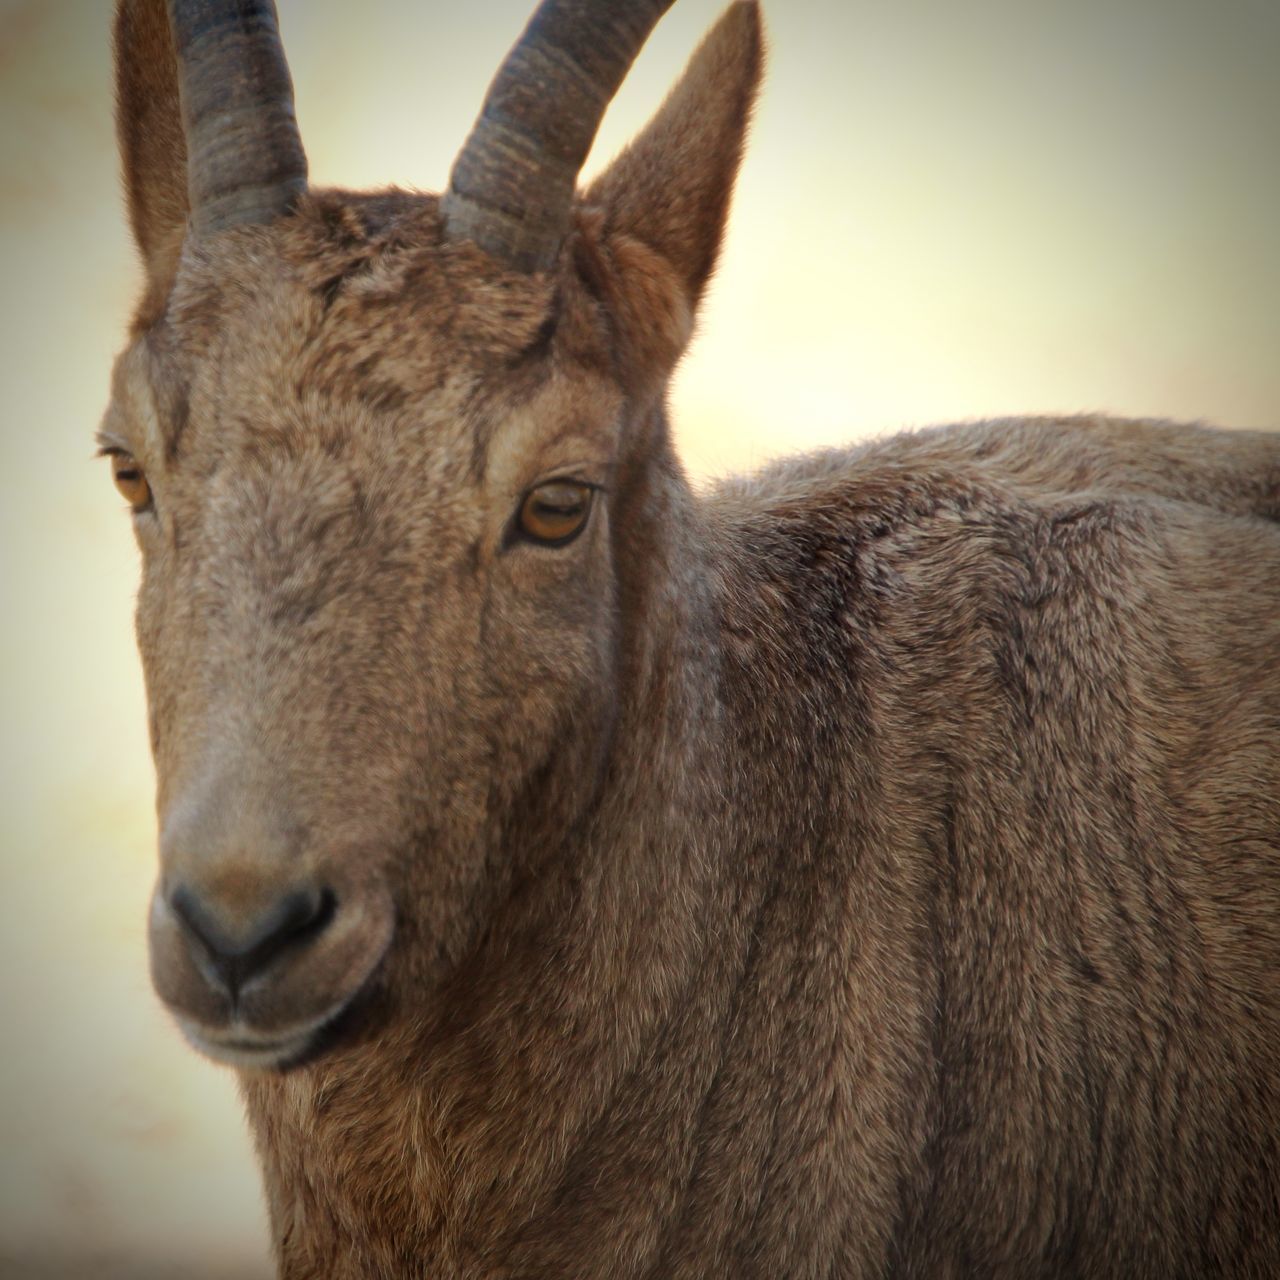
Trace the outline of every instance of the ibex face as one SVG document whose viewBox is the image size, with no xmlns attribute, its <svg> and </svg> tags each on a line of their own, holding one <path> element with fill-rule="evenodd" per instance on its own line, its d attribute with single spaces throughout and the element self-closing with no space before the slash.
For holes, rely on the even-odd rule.
<svg viewBox="0 0 1280 1280">
<path fill-rule="evenodd" d="M 145 469 L 151 502 L 133 516 L 145 564 L 137 621 L 153 716 L 164 871 L 151 915 L 156 985 L 200 1044 L 217 1052 L 266 1039 L 268 1056 L 343 1003 L 376 965 L 392 933 L 393 885 L 412 888 L 414 923 L 443 946 L 454 938 L 506 797 L 499 793 L 563 758 L 597 755 L 608 708 L 616 598 L 609 518 L 625 440 L 636 434 L 622 393 L 553 322 L 556 302 L 547 282 L 489 271 L 474 250 L 439 251 L 435 210 L 427 204 L 407 215 L 426 245 L 349 282 L 337 298 L 307 283 L 317 265 L 335 266 L 323 216 L 295 218 L 287 234 L 228 233 L 217 257 L 184 266 L 182 290 L 163 323 L 124 357 L 106 432 Z"/>
<path fill-rule="evenodd" d="M 462 955 L 494 897 L 517 871 L 513 826 L 548 843 L 589 804 L 607 758 L 628 618 L 621 602 L 660 539 L 665 492 L 672 484 L 660 399 L 714 260 L 759 58 L 755 7 L 735 5 L 648 131 L 574 209 L 557 166 L 533 161 L 490 201 L 485 117 L 461 156 L 447 196 L 308 194 L 271 4 L 175 6 L 125 1 L 118 10 L 119 124 L 133 223 L 149 276 L 132 343 L 120 359 L 102 437 L 132 512 L 144 566 L 137 614 L 157 768 L 162 867 L 151 910 L 153 981 L 191 1040 L 211 1056 L 245 1066 L 283 1066 L 303 1058 L 379 970 L 428 983 Z M 601 5 L 602 47 L 614 51 L 589 129 L 577 120 L 574 174 L 610 93 L 664 5 Z M 520 61 L 567 37 L 555 3 L 545 7 L 491 90 L 490 105 Z M 203 89 L 246 100 L 202 119 Z M 267 70 L 254 82 L 217 62 L 228 56 Z M 237 128 L 233 146 L 208 130 Z M 180 82 L 184 132 L 175 128 Z"/>
</svg>

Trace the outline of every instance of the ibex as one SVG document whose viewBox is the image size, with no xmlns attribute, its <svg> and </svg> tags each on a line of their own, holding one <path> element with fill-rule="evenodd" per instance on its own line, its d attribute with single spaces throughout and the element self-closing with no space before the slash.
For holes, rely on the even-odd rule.
<svg viewBox="0 0 1280 1280">
<path fill-rule="evenodd" d="M 265 1177 L 278 1266 L 288 1280 L 381 1277 L 1262 1278 L 1280 1271 L 1280 437 L 1144 421 L 1033 418 L 937 429 L 793 460 L 695 495 L 672 451 L 663 398 L 714 264 L 760 71 L 761 23 L 753 2 L 730 6 L 646 131 L 583 192 L 576 179 L 604 108 L 668 0 L 546 0 L 499 73 L 442 196 L 309 190 L 272 0 L 122 0 L 117 13 L 118 123 L 129 209 L 147 280 L 101 434 L 142 546 L 138 623 L 157 773 L 162 866 L 149 918 L 154 985 L 195 1047 L 238 1068 Z"/>
</svg>

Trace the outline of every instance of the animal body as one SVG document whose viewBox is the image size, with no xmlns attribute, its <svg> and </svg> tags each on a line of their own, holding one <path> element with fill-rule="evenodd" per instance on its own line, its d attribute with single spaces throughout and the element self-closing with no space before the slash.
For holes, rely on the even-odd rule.
<svg viewBox="0 0 1280 1280">
<path fill-rule="evenodd" d="M 267 1187 L 279 1271 L 287 1280 L 434 1277 L 1259 1277 L 1280 1274 L 1280 444 L 1264 434 L 1090 418 L 981 422 L 808 456 L 695 496 L 670 446 L 663 394 L 715 260 L 762 56 L 756 6 L 732 5 L 650 127 L 587 191 L 573 189 L 600 112 L 664 4 L 549 0 L 501 72 L 444 196 L 308 190 L 272 4 L 123 0 L 117 12 L 118 118 L 129 209 L 147 280 L 101 434 L 143 548 L 138 620 L 158 778 L 162 867 L 150 915 L 154 984 L 195 1046 L 238 1068 Z"/>
</svg>

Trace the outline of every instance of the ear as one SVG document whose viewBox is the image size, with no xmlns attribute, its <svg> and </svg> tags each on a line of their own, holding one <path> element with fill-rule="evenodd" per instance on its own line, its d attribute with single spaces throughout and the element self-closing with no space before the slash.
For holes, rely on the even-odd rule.
<svg viewBox="0 0 1280 1280">
<path fill-rule="evenodd" d="M 158 316 L 173 280 L 188 218 L 186 145 L 182 129 L 176 59 L 165 0 L 118 0 L 114 31 L 117 135 L 131 226 L 146 271 L 147 285 L 136 323 L 143 327 Z"/>
<path fill-rule="evenodd" d="M 626 281 L 628 257 L 639 267 L 643 253 L 628 252 L 627 240 L 656 253 L 675 273 L 686 330 L 679 340 L 676 357 L 687 340 L 691 318 L 716 263 L 751 112 L 762 73 L 763 39 L 758 5 L 752 0 L 737 0 L 717 23 L 691 60 L 680 82 L 648 126 L 587 190 L 584 203 L 599 210 L 603 245 Z"/>
</svg>

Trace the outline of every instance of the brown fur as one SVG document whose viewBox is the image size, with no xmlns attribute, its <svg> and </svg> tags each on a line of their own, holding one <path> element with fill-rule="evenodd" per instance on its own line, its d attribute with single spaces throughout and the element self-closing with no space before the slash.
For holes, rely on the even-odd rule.
<svg viewBox="0 0 1280 1280">
<path fill-rule="evenodd" d="M 1263 1277 L 1280 1269 L 1280 443 L 1266 435 L 1107 419 L 1019 420 L 939 429 L 788 462 L 695 497 L 671 453 L 663 392 L 715 256 L 760 60 L 755 6 L 737 4 L 716 30 L 654 126 L 587 195 L 557 272 L 524 277 L 442 237 L 434 197 L 315 192 L 289 217 L 167 251 L 180 234 L 178 148 L 137 144 L 167 49 L 121 39 L 121 134 L 133 220 L 150 276 L 134 339 L 120 361 L 103 435 L 146 467 L 156 507 L 135 517 L 144 560 L 138 617 L 159 783 L 163 867 L 152 924 L 156 985 L 186 1025 L 217 1033 L 230 1016 L 164 905 L 175 876 L 197 881 L 234 917 L 299 875 L 324 878 L 339 902 L 330 931 L 281 957 L 241 1014 L 264 1031 L 347 1008 L 298 1065 L 243 1073 L 282 1274 L 290 1280 L 372 1277 Z M 512 512 L 532 483 L 569 472 L 604 486 L 584 536 L 560 550 L 510 540 Z"/>
</svg>

